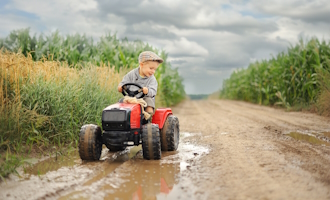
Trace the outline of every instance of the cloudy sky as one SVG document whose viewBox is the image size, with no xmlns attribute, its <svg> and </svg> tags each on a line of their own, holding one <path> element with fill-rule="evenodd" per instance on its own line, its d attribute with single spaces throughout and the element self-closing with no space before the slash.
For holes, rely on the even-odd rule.
<svg viewBox="0 0 330 200">
<path fill-rule="evenodd" d="M 270 0 L 266 1 L 248 0 L 154 0 L 145 0 L 141 1 L 135 0 L 53 0 L 0 0 L 0 37 L 6 37 L 11 30 L 30 27 L 32 34 L 49 33 L 57 29 L 63 34 L 85 33 L 86 35 L 98 38 L 108 32 L 115 33 L 121 38 L 126 37 L 130 40 L 140 39 L 160 49 L 164 49 L 169 55 L 169 60 L 173 67 L 178 68 L 180 74 L 184 79 L 185 89 L 188 94 L 205 94 L 214 92 L 220 89 L 223 81 L 237 68 L 246 68 L 251 61 L 267 59 L 281 51 L 285 51 L 290 44 L 296 44 L 300 38 L 307 39 L 314 36 L 329 41 L 330 37 L 330 2 L 325 0 Z"/>
</svg>

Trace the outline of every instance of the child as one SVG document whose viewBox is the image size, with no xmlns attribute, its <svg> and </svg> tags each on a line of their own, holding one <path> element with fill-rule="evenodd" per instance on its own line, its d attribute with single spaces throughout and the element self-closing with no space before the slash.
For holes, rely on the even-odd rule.
<svg viewBox="0 0 330 200">
<path fill-rule="evenodd" d="M 127 73 L 123 78 L 123 80 L 119 83 L 118 87 L 118 91 L 122 93 L 122 85 L 126 84 L 127 83 L 134 83 L 139 84 L 142 88 L 143 86 L 143 92 L 146 96 L 142 99 L 147 103 L 147 108 L 144 110 L 147 112 L 151 115 L 154 113 L 155 103 L 155 97 L 157 93 L 157 88 L 158 84 L 156 79 L 154 76 L 154 74 L 157 69 L 159 65 L 164 60 L 154 53 L 150 51 L 145 51 L 141 53 L 140 54 L 138 59 L 139 63 L 139 67 L 136 68 Z M 134 86 L 128 86 L 130 90 L 137 90 L 138 88 Z"/>
</svg>

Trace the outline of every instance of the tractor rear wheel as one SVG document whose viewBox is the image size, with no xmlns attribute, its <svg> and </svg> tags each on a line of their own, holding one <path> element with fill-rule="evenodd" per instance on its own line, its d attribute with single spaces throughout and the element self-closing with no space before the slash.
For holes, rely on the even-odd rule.
<svg viewBox="0 0 330 200">
<path fill-rule="evenodd" d="M 153 124 L 149 123 L 145 125 L 144 125 L 142 129 L 142 143 L 143 157 L 144 159 L 153 160 L 157 160 L 161 159 L 161 150 L 160 137 L 158 124 Z"/>
<path fill-rule="evenodd" d="M 161 134 L 161 147 L 162 151 L 173 151 L 177 150 L 179 143 L 179 134 L 180 136 L 179 129 L 179 121 L 177 117 L 173 115 L 169 115 L 166 120 L 162 130 L 161 131 L 160 136 Z"/>
<path fill-rule="evenodd" d="M 81 127 L 80 133 L 79 136 L 79 154 L 81 159 L 84 160 L 99 160 L 101 155 L 102 147 L 102 143 L 101 128 L 98 126 L 93 124 L 89 124 Z"/>
</svg>

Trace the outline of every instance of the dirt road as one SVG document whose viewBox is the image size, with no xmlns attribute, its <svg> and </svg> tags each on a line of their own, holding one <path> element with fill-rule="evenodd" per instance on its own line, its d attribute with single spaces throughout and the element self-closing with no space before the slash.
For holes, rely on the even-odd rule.
<svg viewBox="0 0 330 200">
<path fill-rule="evenodd" d="M 330 119 L 313 114 L 298 112 L 286 112 L 282 110 L 242 102 L 219 100 L 205 100 L 201 101 L 186 101 L 175 107 L 173 111 L 180 121 L 180 144 L 177 152 L 163 152 L 161 161 L 143 161 L 141 147 L 129 148 L 122 152 L 110 153 L 103 149 L 101 161 L 96 162 L 81 162 L 76 152 L 57 161 L 52 158 L 44 161 L 26 171 L 22 178 L 14 177 L 0 185 L 0 199 L 153 199 L 330 199 Z"/>
</svg>

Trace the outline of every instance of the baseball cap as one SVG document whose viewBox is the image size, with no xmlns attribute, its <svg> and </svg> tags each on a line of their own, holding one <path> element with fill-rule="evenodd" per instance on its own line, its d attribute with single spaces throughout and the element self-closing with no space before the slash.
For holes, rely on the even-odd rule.
<svg viewBox="0 0 330 200">
<path fill-rule="evenodd" d="M 141 52 L 138 59 L 139 60 L 139 64 L 140 63 L 148 61 L 156 61 L 160 63 L 163 63 L 163 59 L 158 56 L 158 55 L 153 52 L 149 51 L 143 51 L 145 52 Z"/>
</svg>

